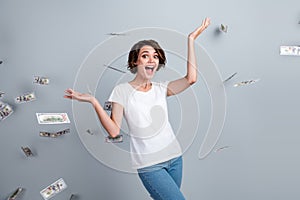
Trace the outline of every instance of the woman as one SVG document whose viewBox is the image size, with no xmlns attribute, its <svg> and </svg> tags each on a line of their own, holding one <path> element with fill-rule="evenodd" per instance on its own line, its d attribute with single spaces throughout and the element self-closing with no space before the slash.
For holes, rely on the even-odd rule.
<svg viewBox="0 0 300 200">
<path fill-rule="evenodd" d="M 153 199 L 158 200 L 180 200 L 185 199 L 180 190 L 182 175 L 182 154 L 180 146 L 175 136 L 168 120 L 166 97 L 178 94 L 183 91 L 196 82 L 197 78 L 197 72 L 196 59 L 194 47 L 194 40 L 210 25 L 210 18 L 205 18 L 200 27 L 188 35 L 188 47 L 187 72 L 184 77 L 174 81 L 158 83 L 151 81 L 157 71 L 165 65 L 166 60 L 164 52 L 157 42 L 153 40 L 145 40 L 137 42 L 131 49 L 128 58 L 128 68 L 132 73 L 136 74 L 134 79 L 130 82 L 117 85 L 112 92 L 109 99 L 112 103 L 112 111 L 110 117 L 95 97 L 89 94 L 83 94 L 71 89 L 66 90 L 65 98 L 91 103 L 95 109 L 101 123 L 111 137 L 119 136 L 122 119 L 124 115 L 129 128 L 130 138 L 132 163 L 133 167 L 137 169 L 139 177 Z"/>
</svg>

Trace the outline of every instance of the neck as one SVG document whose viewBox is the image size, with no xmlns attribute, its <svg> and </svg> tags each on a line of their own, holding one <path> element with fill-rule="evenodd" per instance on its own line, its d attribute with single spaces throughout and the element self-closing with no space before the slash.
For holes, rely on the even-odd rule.
<svg viewBox="0 0 300 200">
<path fill-rule="evenodd" d="M 134 87 L 144 90 L 150 89 L 152 85 L 151 80 L 149 79 L 140 79 L 136 77 L 134 77 L 136 78 L 129 82 L 134 86 Z"/>
</svg>

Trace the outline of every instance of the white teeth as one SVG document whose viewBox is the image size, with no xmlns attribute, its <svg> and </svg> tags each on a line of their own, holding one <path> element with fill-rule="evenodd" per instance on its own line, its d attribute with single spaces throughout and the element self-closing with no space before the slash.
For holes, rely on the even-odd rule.
<svg viewBox="0 0 300 200">
<path fill-rule="evenodd" d="M 153 72 L 154 68 L 153 66 L 146 66 L 145 69 L 148 70 L 152 70 Z"/>
</svg>

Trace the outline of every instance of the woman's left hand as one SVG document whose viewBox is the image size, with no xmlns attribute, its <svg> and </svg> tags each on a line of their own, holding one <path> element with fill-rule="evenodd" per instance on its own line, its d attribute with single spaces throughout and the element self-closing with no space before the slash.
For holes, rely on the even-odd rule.
<svg viewBox="0 0 300 200">
<path fill-rule="evenodd" d="M 205 18 L 202 22 L 201 26 L 200 26 L 195 30 L 191 33 L 189 34 L 189 38 L 194 40 L 207 28 L 210 24 L 210 18 Z"/>
</svg>

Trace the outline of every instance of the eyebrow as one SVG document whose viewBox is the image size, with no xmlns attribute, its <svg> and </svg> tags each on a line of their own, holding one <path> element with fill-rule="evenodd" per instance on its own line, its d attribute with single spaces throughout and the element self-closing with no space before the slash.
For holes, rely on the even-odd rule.
<svg viewBox="0 0 300 200">
<path fill-rule="evenodd" d="M 147 53 L 151 53 L 149 51 L 145 50 L 146 51 L 143 51 L 139 54 Z M 158 54 L 155 50 L 154 54 Z"/>
</svg>

